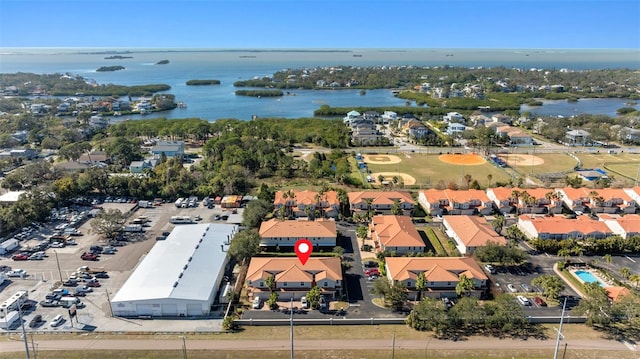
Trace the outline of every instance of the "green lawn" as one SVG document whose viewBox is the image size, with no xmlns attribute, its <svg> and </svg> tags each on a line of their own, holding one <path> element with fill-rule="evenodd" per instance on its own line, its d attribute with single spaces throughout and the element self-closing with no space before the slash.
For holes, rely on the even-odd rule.
<svg viewBox="0 0 640 359">
<path fill-rule="evenodd" d="M 471 174 L 473 179 L 477 179 L 481 186 L 487 186 L 489 182 L 486 175 L 492 174 L 492 183 L 499 181 L 508 181 L 509 177 L 505 171 L 489 163 L 474 166 L 466 165 L 466 166 L 444 163 L 438 159 L 439 155 L 431 154 L 414 154 L 412 153 L 409 158 L 402 154 L 397 154 L 403 161 L 399 163 L 386 165 L 384 164 L 368 164 L 369 169 L 372 173 L 379 172 L 399 172 L 408 174 L 412 176 L 416 179 L 416 186 L 435 186 L 439 181 L 443 181 L 445 185 L 452 181 L 456 182 L 459 185 L 464 186 L 463 176 L 466 174 Z"/>
<path fill-rule="evenodd" d="M 584 169 L 593 169 L 600 168 L 606 170 L 613 171 L 612 175 L 616 178 L 623 179 L 626 177 L 627 182 L 636 178 L 640 167 L 640 154 L 620 153 L 622 154 L 591 153 L 575 154 L 582 161 Z"/>
<path fill-rule="evenodd" d="M 440 241 L 434 232 L 433 228 L 426 228 L 424 229 L 418 229 L 418 231 L 425 242 L 426 243 L 431 245 L 432 249 L 438 255 L 448 255 Z"/>
</svg>

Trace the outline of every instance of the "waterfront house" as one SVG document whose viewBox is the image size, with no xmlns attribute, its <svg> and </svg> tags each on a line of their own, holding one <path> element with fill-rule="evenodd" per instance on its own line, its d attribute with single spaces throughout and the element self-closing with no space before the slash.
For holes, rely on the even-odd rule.
<svg viewBox="0 0 640 359">
<path fill-rule="evenodd" d="M 184 156 L 185 150 L 185 145 L 184 141 L 157 141 L 151 149 L 151 153 L 154 157 L 159 158 L 163 153 L 168 158 L 180 158 Z"/>
<path fill-rule="evenodd" d="M 589 141 L 590 133 L 584 130 L 573 130 L 567 131 L 565 137 L 567 140 L 567 145 L 572 146 L 586 146 Z"/>
</svg>

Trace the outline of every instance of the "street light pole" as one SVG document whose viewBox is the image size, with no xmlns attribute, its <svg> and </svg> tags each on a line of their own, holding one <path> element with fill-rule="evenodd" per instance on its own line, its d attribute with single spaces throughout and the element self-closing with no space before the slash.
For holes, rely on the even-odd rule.
<svg viewBox="0 0 640 359">
<path fill-rule="evenodd" d="M 63 281 L 61 271 L 59 260 L 57 252 L 58 251 L 54 251 L 55 256 L 57 265 L 57 269 L 58 269 L 60 281 L 62 283 Z"/>
<path fill-rule="evenodd" d="M 22 304 L 23 304 L 21 300 L 18 300 L 17 304 L 18 306 L 18 313 L 22 331 L 22 335 L 25 346 L 26 354 L 26 359 L 30 359 L 30 354 L 28 342 L 26 332 L 24 325 L 22 313 L 22 308 L 21 310 Z"/>
<path fill-rule="evenodd" d="M 291 344 L 290 342 L 291 347 L 290 352 L 290 359 L 294 359 L 294 338 L 293 319 L 293 296 L 291 297 L 290 324 L 290 336 Z"/>
<path fill-rule="evenodd" d="M 563 320 L 565 315 L 566 306 L 567 298 L 564 299 L 562 314 L 561 312 L 561 317 L 555 348 L 554 353 L 554 357 L 552 358 L 557 359 L 558 357 L 558 351 L 560 342 L 562 335 L 561 333 L 562 331 Z"/>
</svg>

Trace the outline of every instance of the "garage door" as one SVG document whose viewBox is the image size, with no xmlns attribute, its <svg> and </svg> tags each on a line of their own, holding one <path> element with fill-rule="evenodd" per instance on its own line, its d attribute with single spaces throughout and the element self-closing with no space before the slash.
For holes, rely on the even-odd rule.
<svg viewBox="0 0 640 359">
<path fill-rule="evenodd" d="M 177 316 L 177 305 L 175 304 L 162 304 L 162 315 L 165 316 Z"/>
<path fill-rule="evenodd" d="M 138 304 L 137 303 L 136 308 L 137 315 L 152 315 L 152 305 L 150 304 Z"/>
<path fill-rule="evenodd" d="M 199 304 L 187 304 L 187 315 L 190 316 L 199 316 L 203 315 L 202 310 L 202 306 Z"/>
</svg>

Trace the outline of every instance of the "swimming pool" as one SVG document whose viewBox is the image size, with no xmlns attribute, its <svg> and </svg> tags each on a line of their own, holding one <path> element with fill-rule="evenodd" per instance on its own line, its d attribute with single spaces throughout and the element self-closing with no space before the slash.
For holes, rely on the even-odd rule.
<svg viewBox="0 0 640 359">
<path fill-rule="evenodd" d="M 606 285 L 591 273 L 592 272 L 582 270 L 578 270 L 573 273 L 578 277 L 585 283 L 590 283 L 597 282 L 601 287 L 605 287 Z"/>
</svg>

